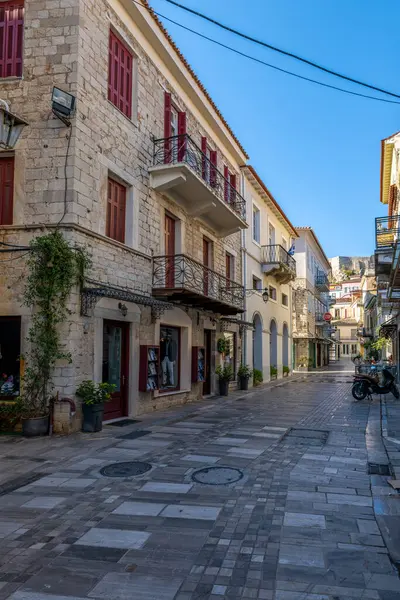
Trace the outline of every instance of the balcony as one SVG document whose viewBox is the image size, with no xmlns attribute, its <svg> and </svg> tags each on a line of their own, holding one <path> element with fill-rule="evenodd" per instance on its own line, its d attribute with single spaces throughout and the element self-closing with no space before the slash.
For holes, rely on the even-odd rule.
<svg viewBox="0 0 400 600">
<path fill-rule="evenodd" d="M 245 211 L 245 200 L 189 136 L 185 134 L 156 140 L 154 142 L 153 166 L 149 168 L 150 178 L 150 184 L 152 188 L 169 196 L 183 207 L 190 216 L 201 220 L 213 229 L 219 237 L 225 237 L 247 227 Z"/>
<path fill-rule="evenodd" d="M 398 216 L 393 217 L 379 217 L 375 219 L 375 236 L 376 240 L 375 259 L 375 272 L 377 276 L 381 275 L 382 276 L 389 275 L 392 265 L 394 248 L 399 236 L 399 227 Z"/>
<path fill-rule="evenodd" d="M 372 338 L 374 337 L 372 328 L 360 327 L 357 330 L 357 337 L 366 338 Z"/>
<path fill-rule="evenodd" d="M 315 321 L 316 325 L 321 326 L 327 326 L 330 324 L 327 320 L 326 322 L 323 317 L 325 313 L 323 312 L 316 312 L 315 315 Z"/>
<path fill-rule="evenodd" d="M 275 277 L 278 282 L 283 283 L 287 283 L 296 278 L 296 261 L 286 250 L 282 245 L 267 245 L 262 247 L 262 254 L 261 259 L 263 272 L 267 274 Z"/>
<path fill-rule="evenodd" d="M 159 256 L 153 258 L 153 287 L 152 296 L 177 303 L 205 309 L 223 315 L 233 315 L 244 312 L 244 288 L 239 284 L 230 280 L 186 255 L 181 254 L 172 256 Z"/>
<path fill-rule="evenodd" d="M 317 271 L 317 273 L 315 277 L 315 286 L 319 292 L 329 292 L 329 281 L 328 276 L 324 273 L 320 271 Z"/>
</svg>

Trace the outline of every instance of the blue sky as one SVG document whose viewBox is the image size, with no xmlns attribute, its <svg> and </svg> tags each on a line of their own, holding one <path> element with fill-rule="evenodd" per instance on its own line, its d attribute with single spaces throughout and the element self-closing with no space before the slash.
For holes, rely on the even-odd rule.
<svg viewBox="0 0 400 600">
<path fill-rule="evenodd" d="M 374 217 L 386 215 L 386 208 L 379 201 L 380 140 L 400 129 L 400 105 L 383 103 L 351 96 L 296 79 L 245 59 L 181 29 L 166 21 L 167 28 L 210 93 L 250 156 L 251 161 L 294 225 L 313 227 L 328 256 L 373 254 L 374 248 Z M 343 73 L 400 94 L 398 69 L 399 51 L 395 24 L 400 21 L 400 3 L 396 0 L 323 0 L 179 0 L 182 4 L 200 11 L 235 28 Z M 342 81 L 234 36 L 161 0 L 150 0 L 154 9 L 187 26 L 273 64 L 325 82 L 369 95 L 369 90 Z"/>
</svg>

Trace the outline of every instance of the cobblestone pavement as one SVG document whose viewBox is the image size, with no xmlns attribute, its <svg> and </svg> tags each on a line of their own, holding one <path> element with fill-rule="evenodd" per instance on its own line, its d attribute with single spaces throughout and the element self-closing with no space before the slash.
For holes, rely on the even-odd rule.
<svg viewBox="0 0 400 600">
<path fill-rule="evenodd" d="M 387 477 L 367 474 L 367 460 L 386 461 L 386 454 L 380 438 L 380 403 L 352 403 L 350 373 L 330 371 L 278 382 L 276 386 L 225 399 L 215 399 L 144 418 L 140 422 L 122 427 L 108 425 L 101 433 L 40 440 L 0 439 L 1 471 L 0 496 L 0 600 L 79 600 L 84 598 L 118 600 L 217 600 L 221 598 L 279 600 L 400 600 L 400 581 L 383 542 L 373 511 L 374 494 L 388 495 Z M 140 476 L 105 477 L 100 470 L 107 465 L 130 461 L 146 462 L 152 467 Z"/>
</svg>

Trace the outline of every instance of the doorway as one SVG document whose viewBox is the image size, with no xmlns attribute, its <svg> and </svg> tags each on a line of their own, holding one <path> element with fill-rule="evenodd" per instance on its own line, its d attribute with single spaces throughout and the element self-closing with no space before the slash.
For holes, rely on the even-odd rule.
<svg viewBox="0 0 400 600">
<path fill-rule="evenodd" d="M 128 385 L 129 357 L 129 324 L 115 321 L 103 320 L 103 348 L 102 371 L 102 382 L 110 383 L 115 385 L 115 390 L 112 395 L 110 401 L 105 404 L 104 416 L 104 420 L 116 419 L 127 415 Z"/>
<path fill-rule="evenodd" d="M 321 344 L 318 343 L 317 346 L 317 367 L 318 367 L 322 366 L 321 357 Z"/>
<path fill-rule="evenodd" d="M 204 332 L 205 361 L 205 379 L 203 383 L 203 395 L 207 395 L 211 394 L 211 355 L 212 331 L 205 329 Z"/>
<path fill-rule="evenodd" d="M 165 217 L 165 253 L 167 257 L 166 262 L 166 272 L 165 276 L 166 278 L 165 287 L 170 289 L 174 288 L 175 276 L 175 259 L 174 261 L 175 253 L 175 219 L 166 214 Z"/>
<path fill-rule="evenodd" d="M 272 319 L 270 323 L 270 366 L 273 367 L 277 368 L 278 364 L 277 357 L 277 327 L 276 323 L 274 319 Z"/>
<path fill-rule="evenodd" d="M 283 366 L 285 367 L 289 367 L 289 336 L 288 327 L 285 323 L 283 326 L 282 345 L 282 358 Z"/>
<path fill-rule="evenodd" d="M 262 343 L 262 332 L 263 328 L 261 319 L 259 314 L 255 314 L 253 320 L 253 369 L 256 369 L 262 372 L 263 370 L 263 359 L 262 352 L 263 354 Z"/>
</svg>

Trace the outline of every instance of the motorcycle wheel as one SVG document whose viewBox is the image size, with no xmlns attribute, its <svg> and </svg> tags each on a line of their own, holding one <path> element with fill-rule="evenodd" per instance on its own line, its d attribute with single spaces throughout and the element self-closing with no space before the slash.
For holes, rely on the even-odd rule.
<svg viewBox="0 0 400 600">
<path fill-rule="evenodd" d="M 353 384 L 352 391 L 352 395 L 355 400 L 359 401 L 364 399 L 367 395 L 367 387 L 365 383 L 361 381 L 362 382 L 357 382 Z"/>
<path fill-rule="evenodd" d="M 391 390 L 395 398 L 398 399 L 400 398 L 400 393 L 395 383 L 393 383 L 392 386 Z"/>
</svg>

